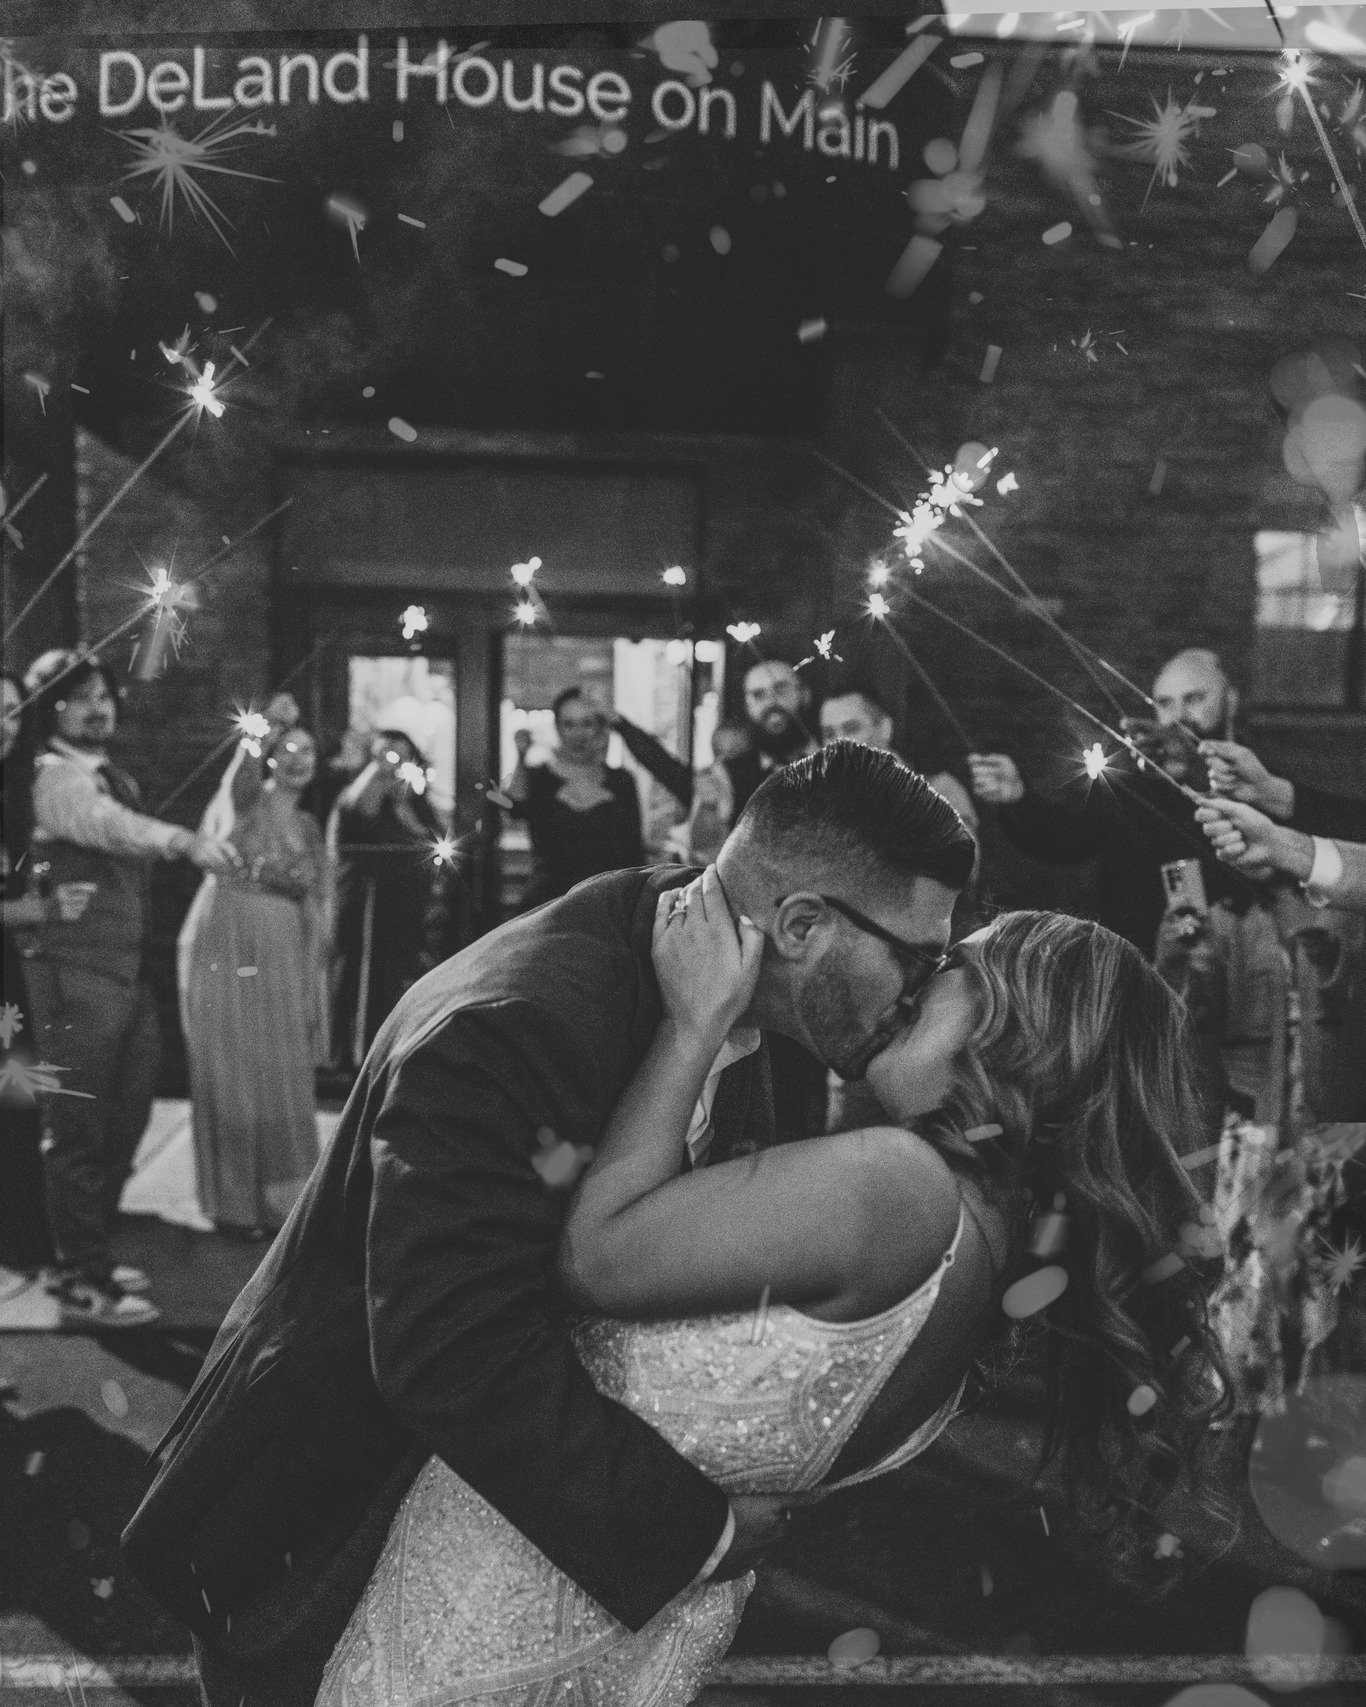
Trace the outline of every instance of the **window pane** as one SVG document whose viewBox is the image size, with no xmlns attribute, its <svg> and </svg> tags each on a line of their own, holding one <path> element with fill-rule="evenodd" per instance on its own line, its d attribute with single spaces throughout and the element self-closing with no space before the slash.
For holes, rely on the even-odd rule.
<svg viewBox="0 0 1366 1707">
<path fill-rule="evenodd" d="M 1257 603 L 1252 698 L 1259 703 L 1340 705 L 1344 703 L 1347 640 L 1353 619 L 1354 601 L 1351 592 L 1325 592 L 1319 571 L 1316 534 L 1264 530 L 1254 537 L 1257 565 Z"/>
</svg>

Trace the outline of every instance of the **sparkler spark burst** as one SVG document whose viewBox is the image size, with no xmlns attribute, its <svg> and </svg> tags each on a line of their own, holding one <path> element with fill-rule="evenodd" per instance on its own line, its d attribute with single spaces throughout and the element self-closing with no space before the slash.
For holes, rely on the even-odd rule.
<svg viewBox="0 0 1366 1707">
<path fill-rule="evenodd" d="M 869 568 L 868 579 L 871 587 L 878 588 L 885 586 L 891 575 L 891 566 L 881 559 L 875 559 Z"/>
<path fill-rule="evenodd" d="M 451 866 L 455 864 L 457 851 L 457 844 L 454 838 L 448 835 L 443 835 L 434 842 L 432 849 L 433 864 L 437 866 Z"/>
<path fill-rule="evenodd" d="M 1100 742 L 1096 742 L 1084 751 L 1082 757 L 1086 775 L 1091 780 L 1097 780 L 1106 773 L 1108 758 Z"/>
<path fill-rule="evenodd" d="M 880 592 L 875 591 L 869 595 L 867 607 L 869 615 L 876 619 L 885 619 L 890 616 L 891 608 L 888 599 Z"/>
<path fill-rule="evenodd" d="M 58 1075 L 68 1069 L 44 1062 L 30 1063 L 18 1057 L 12 1057 L 0 1066 L 0 1101 L 13 1100 L 33 1103 L 42 1094 L 63 1094 L 93 1100 L 93 1094 L 66 1089 L 60 1084 Z"/>
<path fill-rule="evenodd" d="M 424 794 L 427 786 L 427 777 L 425 769 L 416 761 L 408 760 L 397 766 L 397 775 L 418 795 Z"/>
<path fill-rule="evenodd" d="M 400 619 L 403 638 L 409 642 L 419 634 L 428 630 L 429 622 L 425 608 L 420 605 L 413 604 L 406 608 Z"/>
<path fill-rule="evenodd" d="M 1155 96 L 1150 96 L 1156 117 L 1149 119 L 1134 119 L 1118 113 L 1111 114 L 1138 131 L 1137 137 L 1119 148 L 1121 155 L 1151 163 L 1154 169 L 1142 205 L 1144 208 L 1159 177 L 1168 188 L 1177 186 L 1179 169 L 1189 167 L 1192 162 L 1185 144 L 1199 133 L 1199 125 L 1203 119 L 1215 116 L 1215 109 L 1197 105 L 1193 100 L 1184 105 L 1176 102 L 1169 87 L 1165 104 L 1160 107 Z"/>
<path fill-rule="evenodd" d="M 1323 1273 L 1333 1295 L 1350 1288 L 1358 1272 L 1366 1268 L 1366 1249 L 1354 1234 L 1345 1238 L 1341 1249 L 1324 1240 L 1326 1258 Z"/>
<path fill-rule="evenodd" d="M 172 233 L 177 196 L 182 197 L 190 214 L 203 218 L 231 253 L 235 253 L 222 226 L 233 224 L 199 181 L 198 175 L 211 173 L 273 183 L 281 181 L 221 164 L 221 156 L 242 145 L 237 139 L 247 136 L 275 137 L 277 128 L 262 121 L 232 123 L 231 110 L 217 117 L 192 137 L 184 137 L 164 119 L 160 126 L 135 129 L 117 133 L 134 151 L 133 161 L 121 181 L 150 176 L 161 189 L 161 223 Z"/>
<path fill-rule="evenodd" d="M 727 634 L 738 644 L 748 644 L 756 640 L 761 632 L 761 625 L 754 622 L 743 621 L 728 625 Z"/>
<path fill-rule="evenodd" d="M 800 669 L 815 662 L 817 658 L 825 662 L 843 662 L 842 656 L 833 652 L 833 646 L 837 630 L 831 629 L 813 640 L 814 653 L 800 660 L 794 668 Z"/>
<path fill-rule="evenodd" d="M 535 605 L 528 598 L 518 602 L 515 608 L 515 616 L 518 623 L 524 627 L 529 627 L 535 624 L 537 620 L 537 613 Z"/>
<path fill-rule="evenodd" d="M 215 364 L 212 360 L 206 361 L 202 374 L 196 374 L 193 364 L 185 357 L 185 366 L 193 377 L 193 382 L 187 389 L 187 395 L 200 410 L 206 409 L 217 419 L 223 415 L 225 406 L 217 396 L 214 380 Z"/>
</svg>

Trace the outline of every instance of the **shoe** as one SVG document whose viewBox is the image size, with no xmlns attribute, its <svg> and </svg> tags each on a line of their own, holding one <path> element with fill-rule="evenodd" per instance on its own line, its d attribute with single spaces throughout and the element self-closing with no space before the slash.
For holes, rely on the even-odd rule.
<svg viewBox="0 0 1366 1707">
<path fill-rule="evenodd" d="M 67 1276 L 54 1281 L 48 1289 L 58 1304 L 61 1328 L 69 1330 L 134 1328 L 148 1326 L 160 1320 L 160 1311 L 147 1299 L 127 1292 L 110 1280 L 102 1281 L 82 1276 Z"/>
<path fill-rule="evenodd" d="M 145 1272 L 135 1266 L 127 1264 L 115 1264 L 111 1277 L 115 1285 L 125 1292 L 139 1297 L 151 1291 L 151 1283 Z"/>
</svg>

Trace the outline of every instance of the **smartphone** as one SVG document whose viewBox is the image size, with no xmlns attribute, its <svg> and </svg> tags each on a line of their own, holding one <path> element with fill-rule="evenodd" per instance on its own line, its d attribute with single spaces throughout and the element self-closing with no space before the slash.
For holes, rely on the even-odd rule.
<svg viewBox="0 0 1366 1707">
<path fill-rule="evenodd" d="M 1122 727 L 1146 758 L 1199 793 L 1206 794 L 1210 791 L 1208 769 L 1199 752 L 1200 737 L 1183 723 L 1161 724 L 1147 719 L 1124 718 Z"/>
<path fill-rule="evenodd" d="M 1161 865 L 1161 872 L 1169 909 L 1184 909 L 1202 916 L 1207 915 L 1209 910 L 1200 862 L 1195 859 L 1182 859 Z"/>
</svg>

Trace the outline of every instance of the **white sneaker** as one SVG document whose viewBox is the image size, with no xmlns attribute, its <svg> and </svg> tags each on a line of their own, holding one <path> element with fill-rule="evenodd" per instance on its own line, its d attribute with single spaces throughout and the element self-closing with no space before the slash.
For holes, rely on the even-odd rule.
<svg viewBox="0 0 1366 1707">
<path fill-rule="evenodd" d="M 131 1294 L 111 1282 L 102 1284 L 79 1275 L 58 1280 L 49 1290 L 58 1303 L 61 1328 L 78 1331 L 85 1329 L 119 1329 L 149 1326 L 160 1319 L 160 1313 L 148 1299 Z"/>
<path fill-rule="evenodd" d="M 130 1264 L 116 1264 L 112 1271 L 112 1279 L 115 1285 L 126 1293 L 141 1296 L 151 1291 L 151 1284 L 146 1272 Z"/>
</svg>

